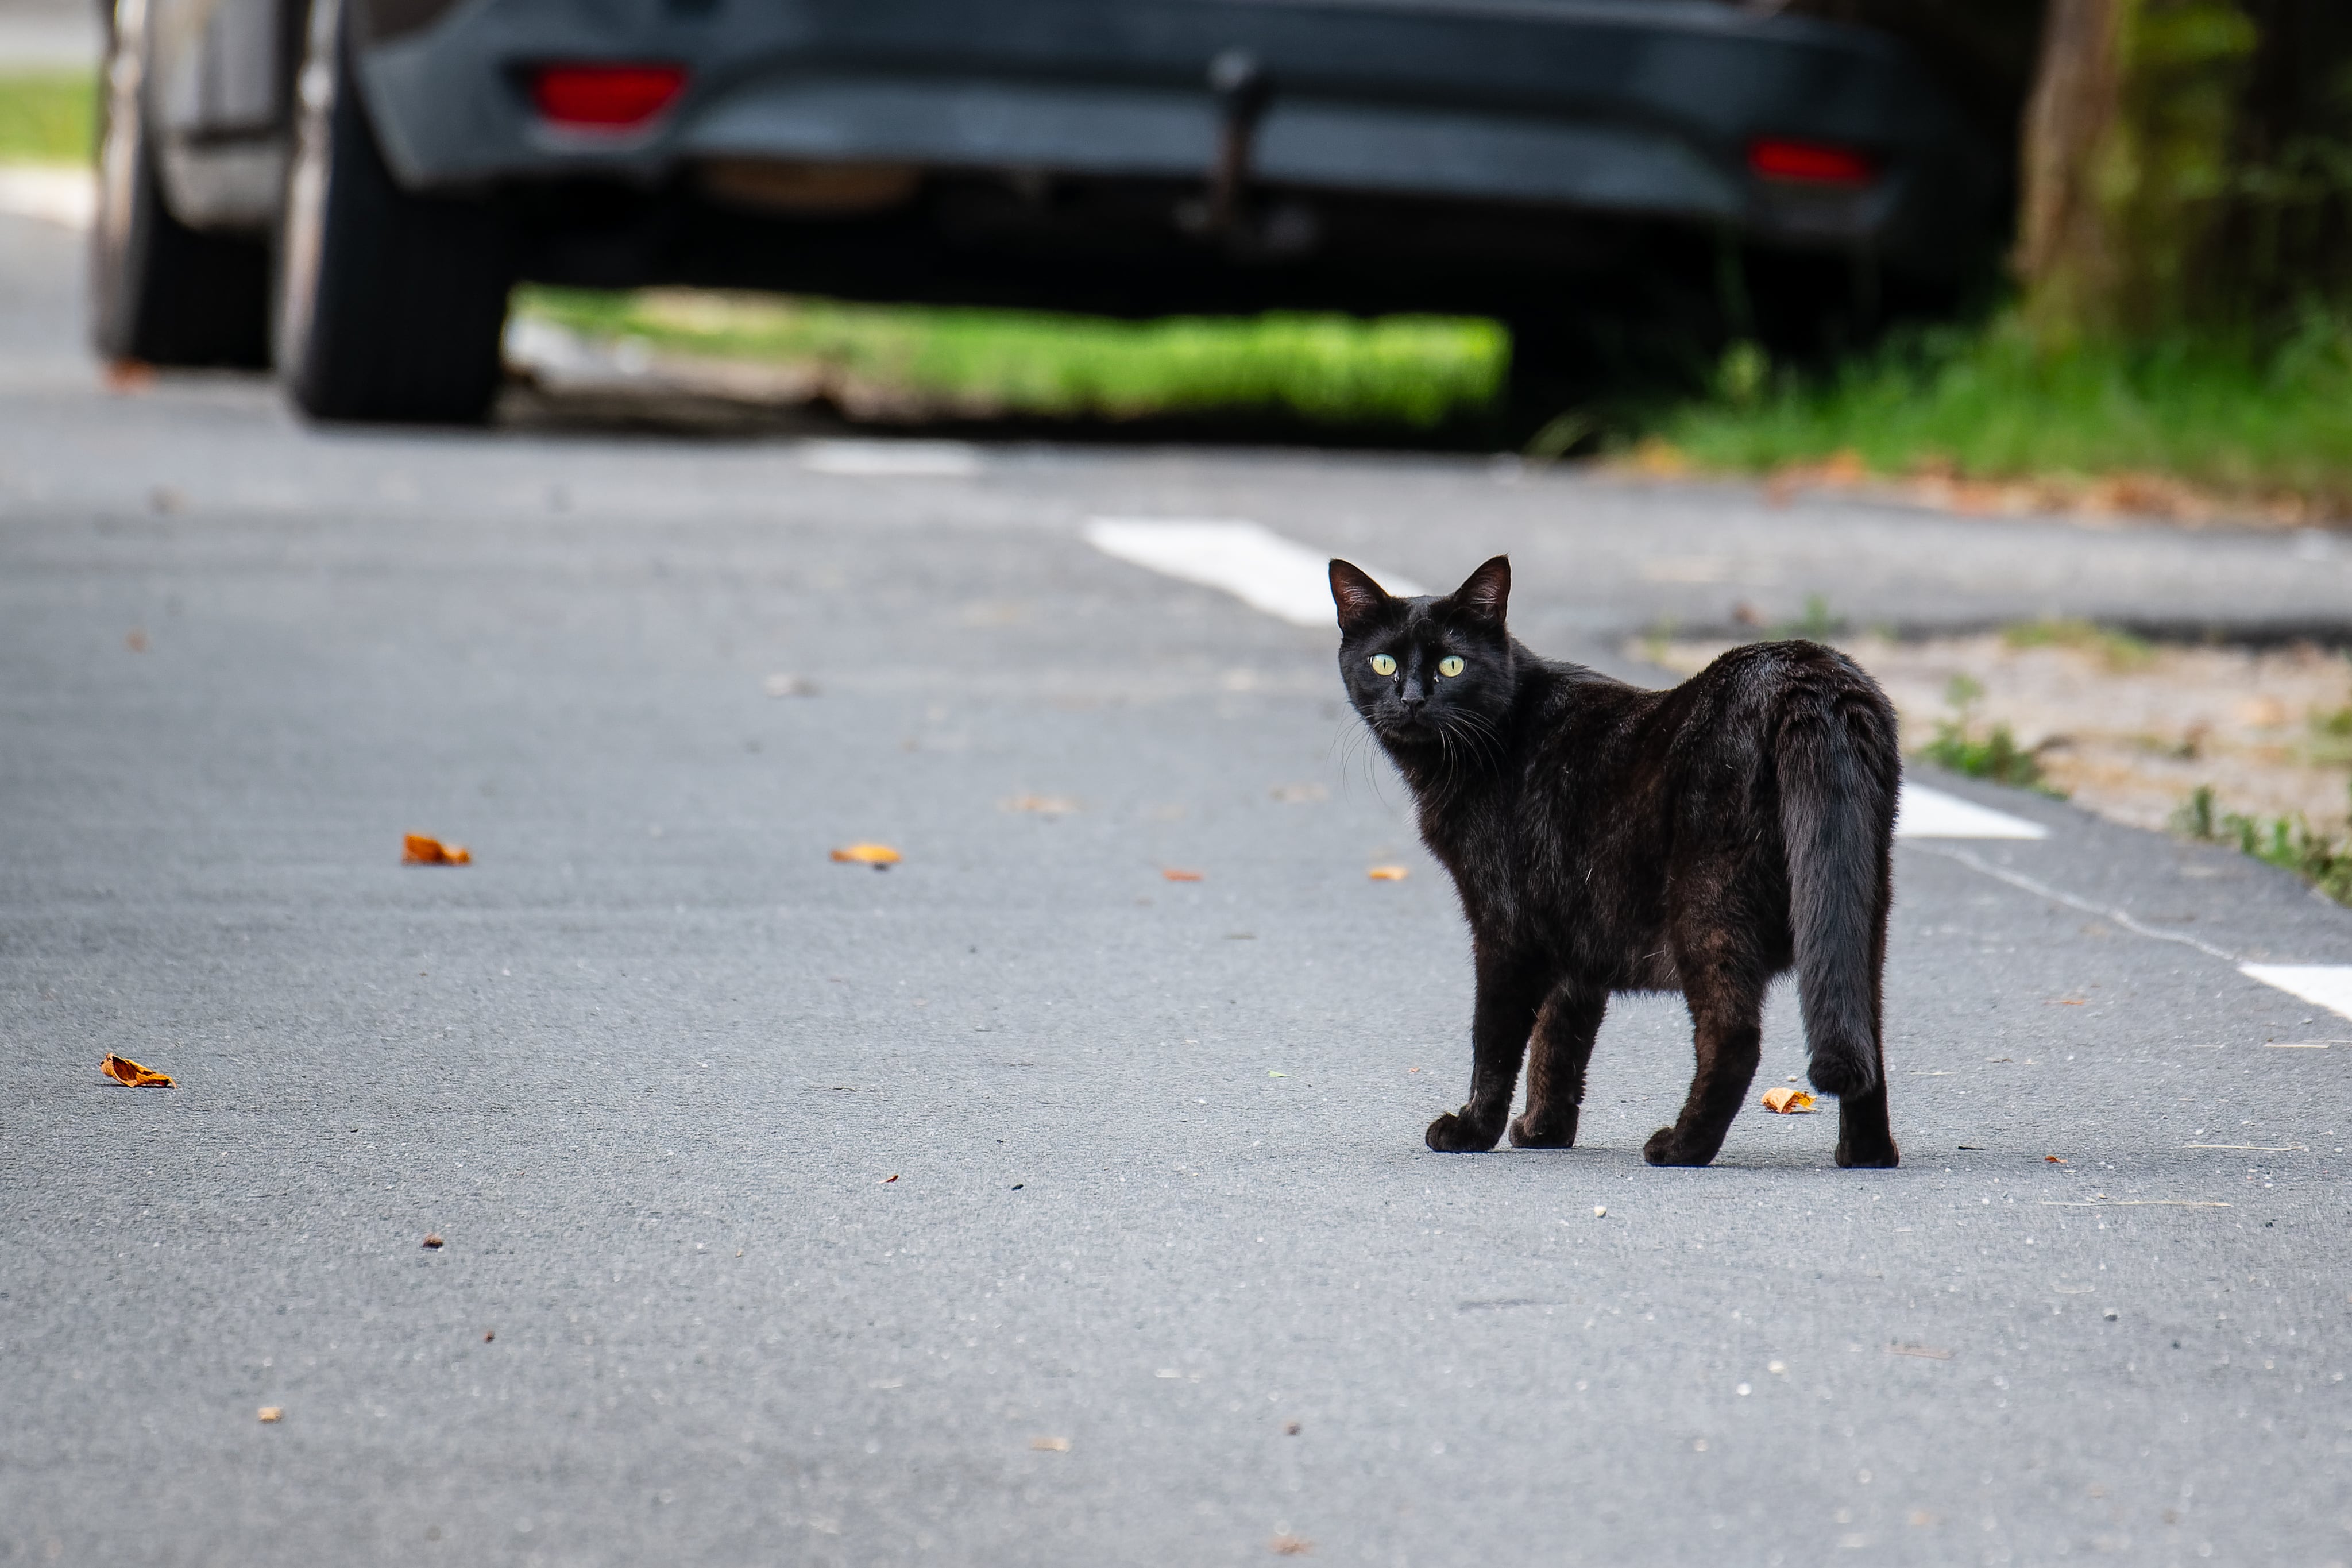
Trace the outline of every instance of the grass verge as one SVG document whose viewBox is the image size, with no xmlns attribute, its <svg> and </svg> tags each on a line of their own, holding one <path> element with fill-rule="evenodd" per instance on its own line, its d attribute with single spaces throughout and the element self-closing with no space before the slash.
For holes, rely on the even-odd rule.
<svg viewBox="0 0 2352 1568">
<path fill-rule="evenodd" d="M 94 156 L 97 83 L 95 71 L 45 71 L 0 73 L 0 163 L 89 163 Z"/>
<path fill-rule="evenodd" d="M 1328 424 L 1367 423 L 1427 430 L 1486 407 L 1501 394 L 1510 357 L 1507 331 L 1479 319 L 1276 314 L 1248 319 L 1173 319 L 1146 322 L 1001 310 L 876 306 L 759 295 L 664 289 L 621 293 L 535 287 L 519 292 L 515 309 L 593 339 L 635 342 L 656 353 L 706 359 L 822 366 L 824 382 L 897 389 L 918 414 L 981 417 L 1007 414 L 1120 418 L 1218 411 L 1267 409 Z"/>
<path fill-rule="evenodd" d="M 2239 502 L 2265 506 L 2296 500 L 2330 516 L 2352 515 L 2352 319 L 2313 310 L 2284 339 L 2263 343 L 2210 333 L 2137 345 L 2093 344 L 2057 353 L 2040 352 L 2011 320 L 1979 329 L 1944 328 L 1907 333 L 1825 375 L 1778 372 L 1755 344 L 1739 344 L 1725 355 L 1713 396 L 1669 414 L 1654 426 L 1654 437 L 1698 467 L 1733 470 L 1853 469 L 1871 475 L 2001 481 L 2133 475 L 2184 483 Z"/>
</svg>

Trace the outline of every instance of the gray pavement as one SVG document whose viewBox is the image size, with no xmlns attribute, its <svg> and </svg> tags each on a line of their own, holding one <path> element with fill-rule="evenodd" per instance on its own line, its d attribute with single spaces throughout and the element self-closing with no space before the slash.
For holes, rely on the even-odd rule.
<svg viewBox="0 0 2352 1568">
<path fill-rule="evenodd" d="M 1626 631 L 1795 612 L 1814 593 L 1862 624 L 1976 625 L 2043 610 L 2258 626 L 2342 617 L 2352 554 L 2331 540 L 1949 520 L 1856 506 L 1772 509 L 1741 487 L 1643 488 L 1431 457 L 989 447 L 895 475 L 887 450 L 537 433 L 321 433 L 295 426 L 256 383 L 193 377 L 110 398 L 75 351 L 70 237 L 0 219 L 0 1563 L 1237 1563 L 1278 1554 L 1367 1564 L 2352 1562 L 2348 1021 L 2242 976 L 2232 960 L 2352 964 L 2352 917 L 2248 859 L 2102 825 L 2063 804 L 1937 781 L 2053 830 L 2045 841 L 1905 846 L 1889 981 L 1899 1172 L 1834 1171 L 1832 1118 L 1743 1115 L 1714 1169 L 1652 1172 L 1638 1154 L 1688 1079 L 1687 1022 L 1664 999 L 1612 1011 L 1578 1151 L 1434 1156 L 1419 1134 L 1466 1084 L 1467 953 L 1450 894 L 1340 707 L 1328 637 L 1096 553 L 1077 535 L 1091 514 L 1238 517 L 1435 583 L 1509 548 L 1524 637 L 1617 667 Z M 1792 996 L 1777 996 L 1760 1088 L 1802 1069 Z M 112 1050 L 176 1074 L 172 1091 L 111 1088 L 95 1068 Z M 405 830 L 470 845 L 470 868 L 401 868 Z M 831 847 L 871 837 L 906 854 L 887 873 L 829 862 Z M 1066 816 L 1004 809 L 1024 795 L 1075 800 Z"/>
</svg>

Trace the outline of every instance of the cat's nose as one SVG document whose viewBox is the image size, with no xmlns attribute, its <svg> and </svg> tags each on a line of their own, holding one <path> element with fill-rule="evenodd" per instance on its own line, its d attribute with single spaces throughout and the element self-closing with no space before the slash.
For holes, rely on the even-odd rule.
<svg viewBox="0 0 2352 1568">
<path fill-rule="evenodd" d="M 1428 700 L 1426 695 L 1416 689 L 1409 688 L 1400 695 L 1400 701 L 1409 715 L 1417 715 L 1425 706 Z"/>
</svg>

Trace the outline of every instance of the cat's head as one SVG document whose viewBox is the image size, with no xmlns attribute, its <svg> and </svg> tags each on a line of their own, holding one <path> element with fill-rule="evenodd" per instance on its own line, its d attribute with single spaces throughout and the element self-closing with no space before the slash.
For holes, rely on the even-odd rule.
<svg viewBox="0 0 2352 1568">
<path fill-rule="evenodd" d="M 1449 596 L 1401 598 L 1390 595 L 1367 573 L 1342 559 L 1329 562 L 1329 578 L 1341 633 L 1339 668 L 1355 708 L 1376 735 L 1389 746 L 1435 747 L 1459 742 L 1473 748 L 1495 737 L 1514 693 L 1513 646 L 1505 626 L 1510 576 L 1507 557 L 1496 555 L 1479 567 Z"/>
</svg>

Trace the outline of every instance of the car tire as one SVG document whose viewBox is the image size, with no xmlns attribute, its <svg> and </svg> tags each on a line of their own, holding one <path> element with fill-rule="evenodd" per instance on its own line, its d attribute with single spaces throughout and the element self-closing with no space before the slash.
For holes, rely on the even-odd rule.
<svg viewBox="0 0 2352 1568">
<path fill-rule="evenodd" d="M 335 0 L 320 0 L 297 82 L 296 125 L 276 256 L 276 358 L 288 395 L 303 414 L 328 420 L 472 424 L 487 418 L 501 379 L 501 337 L 513 270 L 510 223 L 494 200 L 419 195 L 404 190 L 393 179 L 366 114 Z"/>
<path fill-rule="evenodd" d="M 103 81 L 99 199 L 89 251 L 89 305 L 92 344 L 109 361 L 134 360 L 160 365 L 262 368 L 268 365 L 268 248 L 261 239 L 197 231 L 173 216 L 164 195 L 145 108 L 143 5 L 132 5 L 110 46 Z"/>
</svg>

